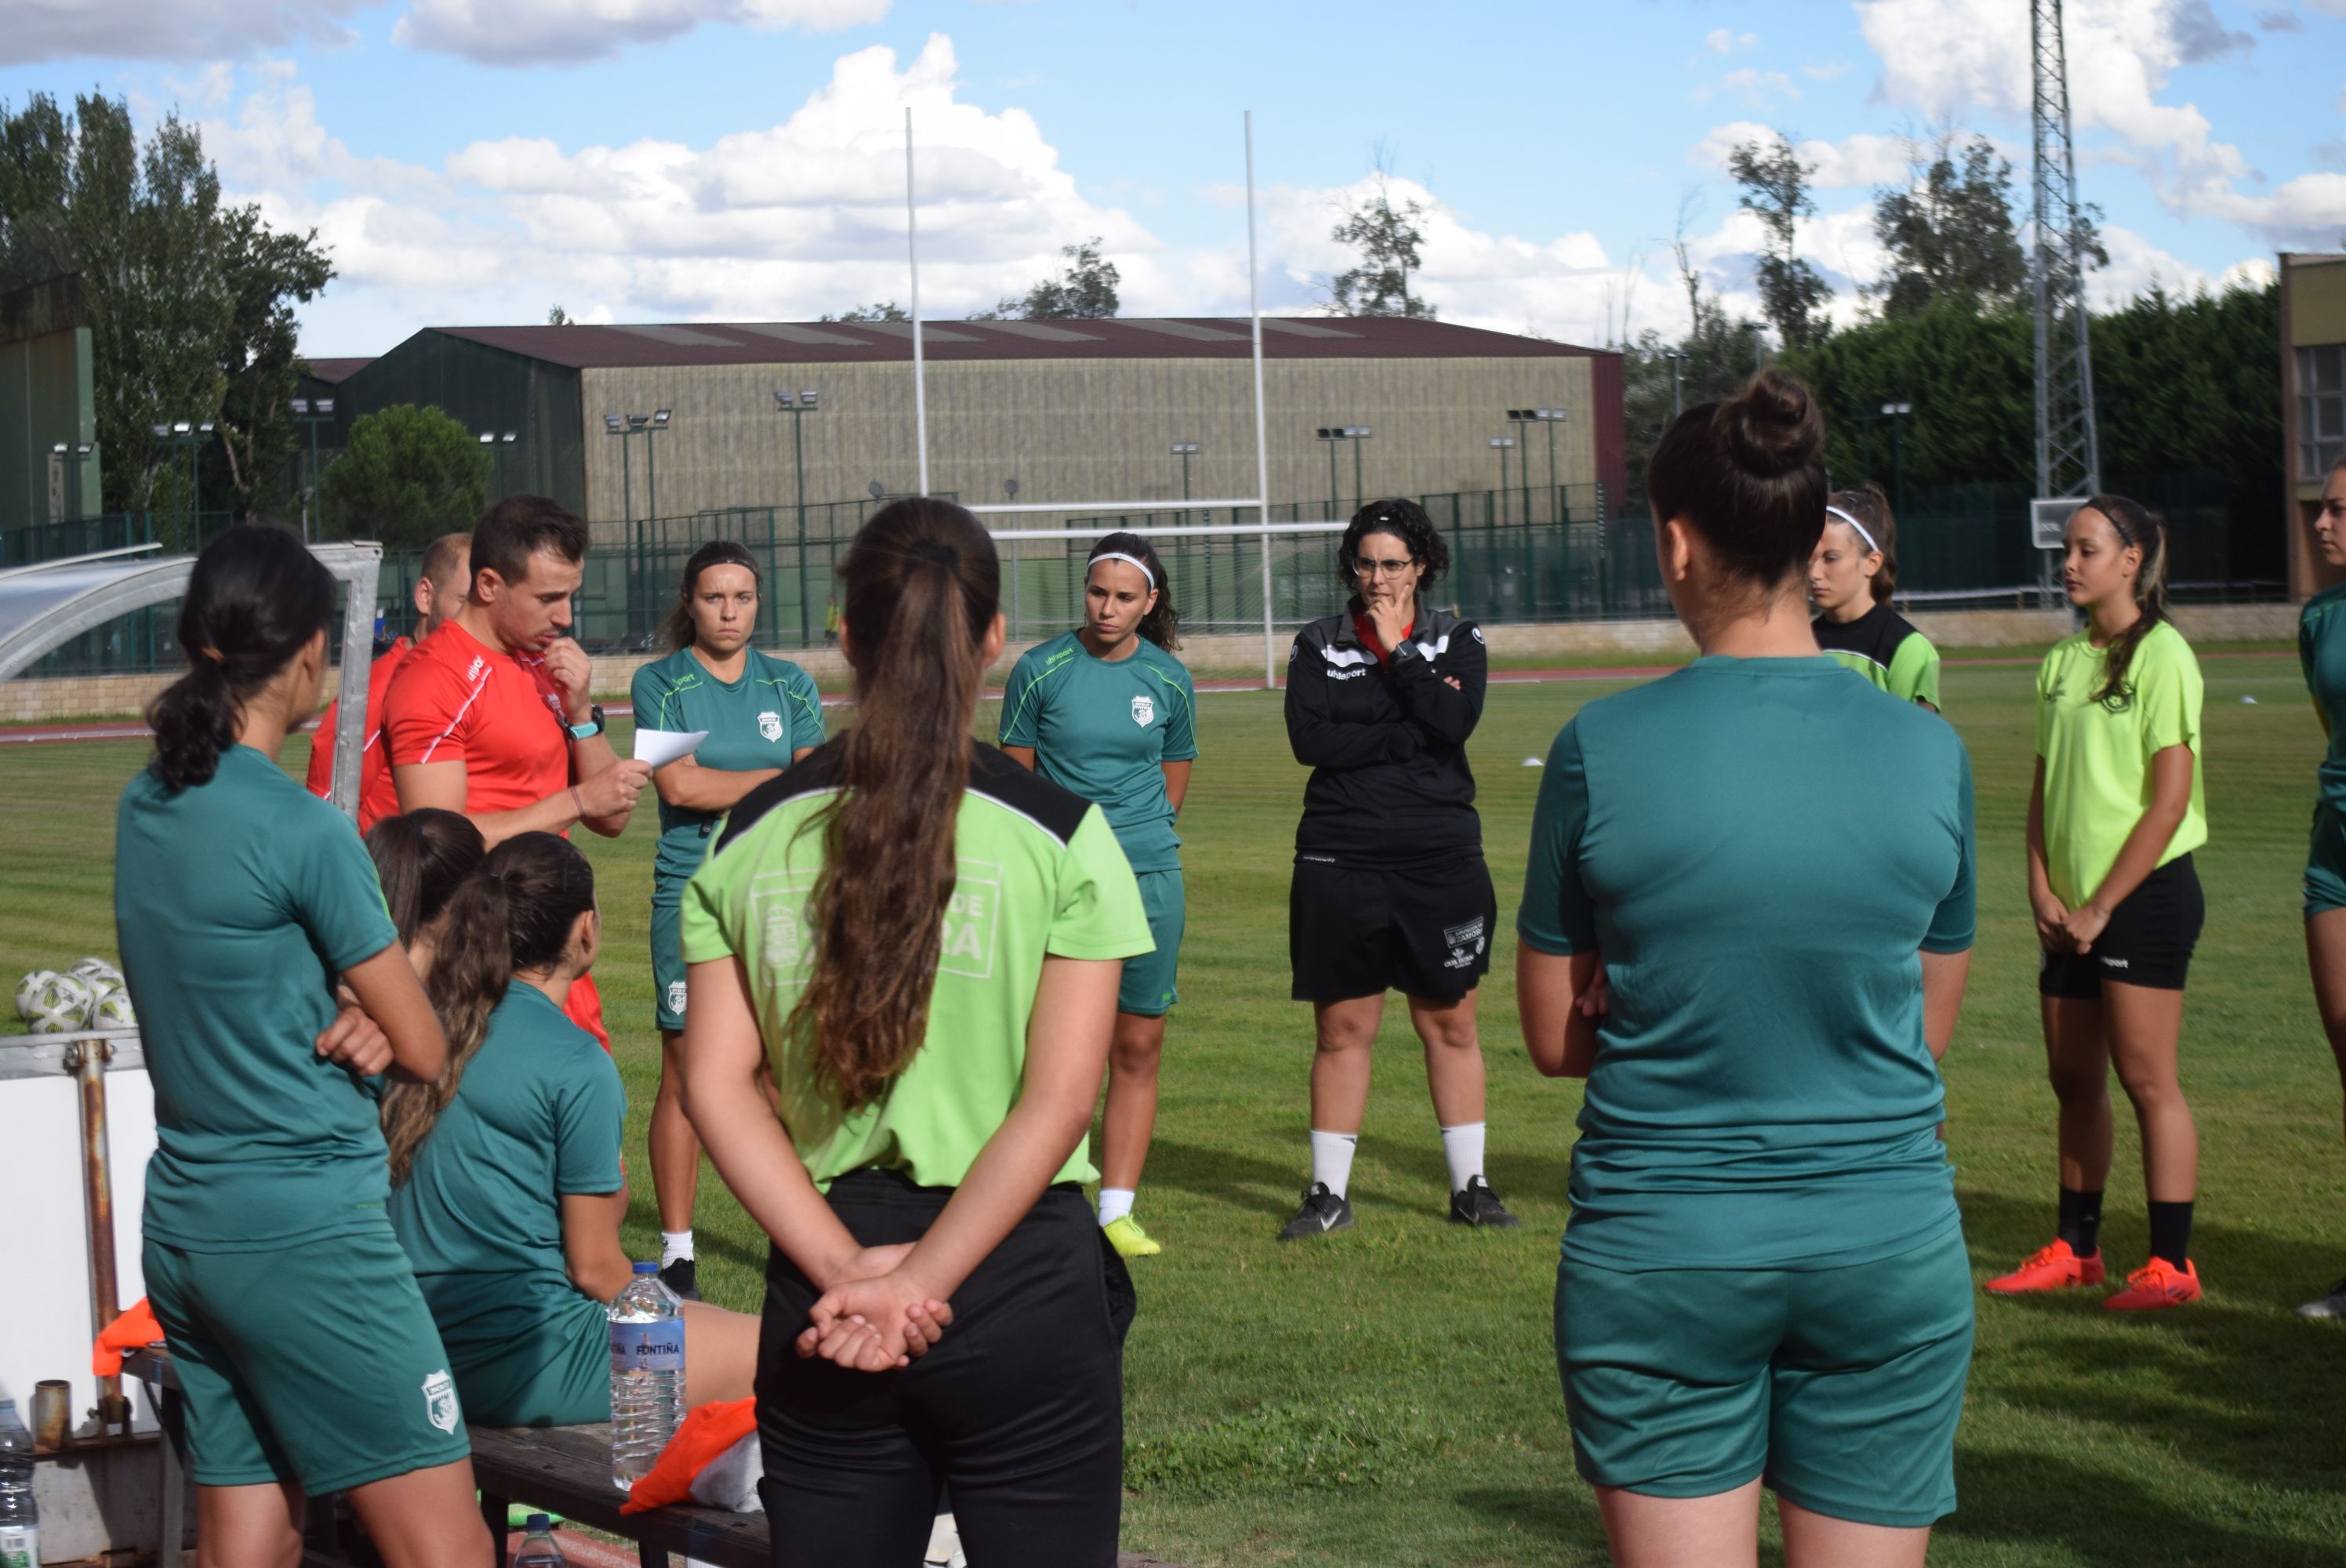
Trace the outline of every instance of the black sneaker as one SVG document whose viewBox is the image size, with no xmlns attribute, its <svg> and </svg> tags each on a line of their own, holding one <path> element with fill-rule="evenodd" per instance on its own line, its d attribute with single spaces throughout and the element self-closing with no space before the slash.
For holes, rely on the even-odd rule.
<svg viewBox="0 0 2346 1568">
<path fill-rule="evenodd" d="M 1304 1239 L 1351 1228 L 1355 1221 L 1352 1207 L 1346 1198 L 1331 1192 L 1324 1184 L 1315 1181 L 1305 1189 L 1298 1215 L 1282 1228 L 1279 1235 L 1280 1240 Z"/>
<path fill-rule="evenodd" d="M 1453 1195 L 1449 1220 L 1452 1225 L 1504 1228 L 1518 1227 L 1522 1221 L 1505 1208 L 1485 1177 L 1479 1174 L 1471 1177 L 1466 1186 Z"/>
<path fill-rule="evenodd" d="M 658 1276 L 663 1285 L 682 1300 L 698 1302 L 701 1299 L 697 1286 L 695 1259 L 684 1257 L 659 1269 Z"/>
</svg>

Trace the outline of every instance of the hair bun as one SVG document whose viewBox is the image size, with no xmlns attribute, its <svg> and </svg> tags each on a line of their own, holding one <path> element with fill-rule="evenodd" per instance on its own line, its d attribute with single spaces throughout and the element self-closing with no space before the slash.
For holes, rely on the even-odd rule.
<svg viewBox="0 0 2346 1568">
<path fill-rule="evenodd" d="M 1752 377 L 1740 393 L 1719 403 L 1713 416 L 1713 426 L 1724 453 L 1736 466 L 1759 478 L 1775 478 L 1821 462 L 1824 439 L 1823 421 L 1811 394 L 1802 383 L 1773 369 L 1763 369 Z"/>
</svg>

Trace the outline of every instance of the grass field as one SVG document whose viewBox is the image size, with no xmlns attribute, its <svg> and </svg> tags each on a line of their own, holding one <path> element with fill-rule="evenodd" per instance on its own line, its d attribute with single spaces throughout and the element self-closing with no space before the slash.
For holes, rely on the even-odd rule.
<svg viewBox="0 0 2346 1568">
<path fill-rule="evenodd" d="M 1590 1492 L 1573 1474 L 1548 1328 L 1577 1088 L 1537 1078 L 1515 1037 L 1509 933 L 1483 993 L 1494 1183 L 1527 1222 L 1515 1233 L 1463 1234 L 1445 1227 L 1443 1166 L 1414 1041 L 1393 1007 L 1352 1185 L 1360 1227 L 1328 1243 L 1282 1247 L 1271 1238 L 1304 1181 L 1309 1011 L 1286 1000 L 1285 892 L 1302 775 L 1289 758 L 1273 695 L 1201 697 L 1198 763 L 1183 825 L 1191 911 L 1158 1130 L 1139 1211 L 1168 1251 L 1136 1267 L 1144 1303 L 1127 1353 L 1127 1545 L 1190 1563 L 1596 1563 L 1605 1556 Z M 2346 1180 L 2338 1078 L 2320 1033 L 2305 975 L 2297 889 L 2320 737 L 2290 656 L 2213 658 L 2207 664 L 2209 845 L 2198 857 L 2209 910 L 2187 1013 L 2184 1069 L 2206 1147 L 2195 1253 L 2210 1292 L 2202 1306 L 2142 1321 L 2101 1313 L 2091 1298 L 1981 1304 L 1978 1351 L 1959 1449 L 1960 1512 L 1940 1530 L 1933 1560 L 1949 1564 L 2241 1563 L 2346 1568 L 2346 1329 L 2297 1322 L 2289 1310 L 2346 1268 Z M 1950 668 L 1945 699 L 1972 751 L 1977 784 L 1984 900 L 1970 999 L 1947 1064 L 1950 1141 L 1977 1272 L 1997 1272 L 2049 1235 L 2053 1181 L 2051 1097 L 2043 1081 L 2020 845 L 2032 738 L 2028 667 Z M 0 752 L 0 976 L 112 947 L 109 894 L 113 799 L 144 748 L 97 742 Z M 1508 934 L 1539 771 L 1525 767 L 1576 707 L 1614 684 L 1498 687 L 1474 744 L 1488 849 Z M 646 820 L 617 843 L 581 836 L 602 874 L 607 945 L 599 973 L 633 1102 L 630 1166 L 638 1172 L 656 1061 L 645 942 L 652 835 Z M 720 1303 L 753 1309 L 765 1247 L 713 1177 L 704 1182 L 699 1222 L 704 1289 Z M 2106 1237 L 2114 1264 L 2139 1262 L 2146 1237 L 2136 1145 L 2123 1104 Z M 1808 821 L 1783 824 L 1830 854 L 1835 813 L 1864 809 L 1862 784 Z M 638 1186 L 627 1237 L 638 1257 L 656 1250 L 648 1184 Z"/>
</svg>

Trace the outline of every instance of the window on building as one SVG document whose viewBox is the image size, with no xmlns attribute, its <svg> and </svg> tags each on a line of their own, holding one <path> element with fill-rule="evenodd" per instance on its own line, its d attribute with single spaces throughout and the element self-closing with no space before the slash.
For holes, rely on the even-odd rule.
<svg viewBox="0 0 2346 1568">
<path fill-rule="evenodd" d="M 2307 481 L 2320 480 L 2331 463 L 2346 453 L 2346 344 L 2299 348 L 2296 351 L 2299 397 L 2298 429 L 2300 478 Z"/>
</svg>

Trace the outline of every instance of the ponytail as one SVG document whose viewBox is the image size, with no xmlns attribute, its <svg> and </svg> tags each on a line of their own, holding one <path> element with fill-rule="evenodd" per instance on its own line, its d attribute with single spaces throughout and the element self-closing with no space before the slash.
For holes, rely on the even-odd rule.
<svg viewBox="0 0 2346 1568">
<path fill-rule="evenodd" d="M 2124 545 L 2140 550 L 2143 556 L 2132 588 L 2139 614 L 2136 621 L 2114 638 L 2106 651 L 2103 681 L 2093 699 L 2112 711 L 2122 711 L 2132 703 L 2133 688 L 2127 677 L 2133 655 L 2148 634 L 2167 618 L 2167 529 L 2162 520 L 2139 503 L 2123 496 L 2097 494 L 2086 501 L 2085 507 L 2103 514 Z"/>
<path fill-rule="evenodd" d="M 385 903 L 403 944 L 413 948 L 419 934 L 439 919 L 457 890 L 479 866 L 486 852 L 481 831 L 462 813 L 429 808 L 381 820 L 367 834 L 365 841 L 382 883 Z"/>
<path fill-rule="evenodd" d="M 151 769 L 172 793 L 209 781 L 223 753 L 234 745 L 243 710 L 329 625 L 334 607 L 334 580 L 295 535 L 278 526 L 255 524 L 231 527 L 207 545 L 195 562 L 178 618 L 178 634 L 190 669 L 150 701 L 146 713 L 157 744 Z"/>
<path fill-rule="evenodd" d="M 445 925 L 426 988 L 450 1046 L 447 1063 L 440 1077 L 431 1084 L 394 1083 L 383 1095 L 382 1118 L 393 1185 L 405 1183 L 416 1154 L 458 1089 L 464 1070 L 484 1042 L 487 1022 L 517 973 L 548 968 L 561 961 L 578 916 L 595 907 L 593 872 L 582 853 L 556 834 L 531 831 L 509 839 L 494 849 L 447 901 Z"/>
<path fill-rule="evenodd" d="M 921 1049 L 942 948 L 943 922 L 957 877 L 956 827 L 970 766 L 970 727 L 985 667 L 984 644 L 998 610 L 998 562 L 991 538 L 966 510 L 943 500 L 911 497 L 884 506 L 862 527 L 838 570 L 855 677 L 856 723 L 841 739 L 841 789 L 808 825 L 822 824 L 825 855 L 809 905 L 814 941 L 812 977 L 786 1022 L 786 1034 L 851 1112 L 878 1097 Z"/>
<path fill-rule="evenodd" d="M 1168 653 L 1179 649 L 1178 619 L 1168 575 L 1153 545 L 1141 535 L 1120 531 L 1103 537 L 1094 545 L 1086 561 L 1086 578 L 1092 564 L 1109 555 L 1137 560 L 1149 580 L 1157 600 L 1151 609 L 1142 617 L 1137 628 L 1137 634 Z"/>
</svg>

